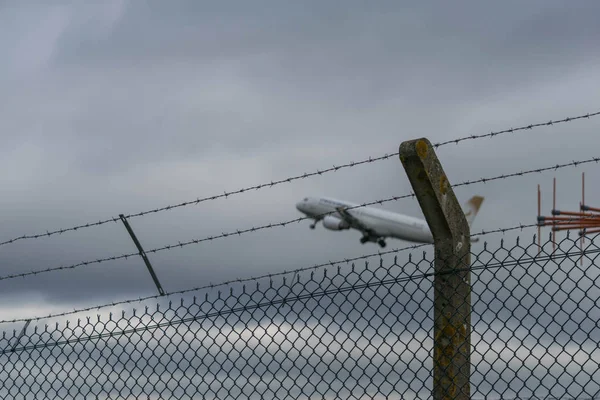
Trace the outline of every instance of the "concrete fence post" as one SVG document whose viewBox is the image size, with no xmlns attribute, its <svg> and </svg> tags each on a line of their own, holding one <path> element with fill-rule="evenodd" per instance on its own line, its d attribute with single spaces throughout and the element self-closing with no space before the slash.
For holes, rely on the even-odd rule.
<svg viewBox="0 0 600 400">
<path fill-rule="evenodd" d="M 425 138 L 403 142 L 400 146 L 399 156 L 433 236 L 435 249 L 434 308 L 433 399 L 470 399 L 470 342 L 471 324 L 470 241 L 470 229 L 465 216 L 431 143 Z"/>
</svg>

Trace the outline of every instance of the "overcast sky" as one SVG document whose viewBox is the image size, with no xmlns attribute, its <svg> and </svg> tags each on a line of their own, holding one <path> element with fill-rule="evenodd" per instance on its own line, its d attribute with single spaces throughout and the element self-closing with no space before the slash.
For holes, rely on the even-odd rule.
<svg viewBox="0 0 600 400">
<path fill-rule="evenodd" d="M 5 62 L 0 65 L 1 205 L 0 236 L 3 240 L 180 202 L 396 151 L 402 141 L 422 136 L 437 141 L 596 111 L 600 28 L 594 19 L 600 5 L 588 0 L 566 6 L 560 1 L 407 5 L 396 1 L 369 3 L 346 1 L 343 8 L 332 2 L 195 2 L 25 2 L 7 1 L 0 7 L 0 44 Z M 411 188 L 397 157 L 384 161 L 191 207 L 135 219 L 130 222 L 146 249 L 298 217 L 294 203 L 306 195 L 326 195 L 360 203 L 407 193 Z M 231 278 L 290 269 L 377 251 L 377 244 L 359 245 L 359 232 L 310 231 L 307 222 L 162 253 L 150 257 L 167 292 Z M 600 122 L 592 119 L 440 148 L 439 153 L 452 183 L 600 155 L 592 144 Z M 1 282 L 3 302 L 19 315 L 22 307 L 73 307 L 150 294 L 156 290 L 140 259 Z M 136 251 L 121 223 L 2 247 L 2 274 L 47 268 Z M 487 197 L 473 231 L 536 221 L 536 183 L 543 184 L 545 211 L 549 211 L 552 173 L 456 189 L 461 202 L 476 193 Z M 578 207 L 581 171 L 587 171 L 590 183 L 595 179 L 595 166 L 557 171 L 559 206 Z M 417 201 L 410 199 L 382 205 L 387 209 L 421 217 Z M 589 184 L 588 199 L 594 199 L 594 186 Z M 390 246 L 402 246 L 406 243 L 390 240 Z"/>
<path fill-rule="evenodd" d="M 411 6 L 395 2 L 345 2 L 343 9 L 334 3 L 222 2 L 218 4 L 108 1 L 98 5 L 63 2 L 3 2 L 0 14 L 0 41 L 6 61 L 0 67 L 0 128 L 2 139 L 1 239 L 60 228 L 216 194 L 398 150 L 401 141 L 424 136 L 436 141 L 597 111 L 598 27 L 594 17 L 600 6 L 591 1 L 565 7 L 563 1 L 518 2 L 482 5 L 475 2 Z M 397 158 L 130 221 L 146 249 L 298 217 L 294 203 L 306 195 L 326 195 L 360 203 L 407 193 L 411 188 Z M 169 291 L 221 280 L 295 268 L 377 251 L 377 244 L 359 245 L 359 232 L 309 231 L 307 222 L 158 254 L 151 258 L 163 285 Z M 452 182 L 551 165 L 599 155 L 592 143 L 600 122 L 592 119 L 440 148 L 438 152 Z M 17 307 L 75 306 L 151 294 L 155 289 L 140 259 L 0 282 L 4 304 L 15 300 Z M 2 247 L 3 274 L 46 268 L 135 251 L 133 243 L 120 223 Z M 552 173 L 456 189 L 461 202 L 476 193 L 487 197 L 473 231 L 536 221 L 536 183 L 543 184 L 545 211 L 549 211 Z M 557 171 L 559 206 L 578 207 L 581 170 L 594 182 L 595 166 Z M 421 217 L 416 200 L 401 200 L 381 207 Z M 594 185 L 588 185 L 588 199 L 594 199 Z M 390 240 L 390 247 L 406 244 Z"/>
<path fill-rule="evenodd" d="M 600 104 L 599 2 L 590 0 L 567 3 L 556 0 L 485 2 L 476 1 L 413 3 L 394 1 L 364 2 L 354 0 L 287 2 L 265 1 L 107 1 L 99 2 L 39 1 L 0 1 L 0 10 L 0 188 L 0 240 L 57 229 L 217 194 L 395 151 L 402 141 L 424 136 L 434 142 L 598 111 Z M 132 220 L 131 225 L 146 249 L 300 217 L 293 204 L 306 195 L 324 195 L 360 203 L 408 193 L 412 190 L 398 158 Z M 204 243 L 149 256 L 165 290 L 174 291 L 235 278 L 293 269 L 378 251 L 377 244 L 359 244 L 360 233 L 310 230 L 307 222 Z M 600 117 L 443 147 L 437 152 L 452 183 L 600 156 L 597 145 Z M 19 318 L 155 294 L 156 289 L 140 258 L 133 259 L 20 279 L 0 281 L 0 319 Z M 536 222 L 536 184 L 542 184 L 544 213 L 550 213 L 552 177 L 558 177 L 558 207 L 576 209 L 580 200 L 581 172 L 586 171 L 588 204 L 599 197 L 597 164 L 455 189 L 461 203 L 476 193 L 486 197 L 473 232 Z M 1 276 L 68 264 L 136 251 L 134 245 L 121 223 L 111 224 L 38 240 L 23 241 L 0 247 Z M 386 209 L 422 217 L 417 201 L 410 199 L 381 205 Z M 387 247 L 402 247 L 408 244 L 390 239 Z M 535 229 L 520 233 L 529 242 Z M 495 246 L 500 235 L 487 238 Z M 517 232 L 504 237 L 514 242 Z"/>
</svg>

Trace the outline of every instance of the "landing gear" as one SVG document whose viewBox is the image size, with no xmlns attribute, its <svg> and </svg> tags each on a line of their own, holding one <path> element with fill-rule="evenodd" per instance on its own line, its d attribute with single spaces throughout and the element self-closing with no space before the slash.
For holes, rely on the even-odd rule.
<svg viewBox="0 0 600 400">
<path fill-rule="evenodd" d="M 316 222 L 314 223 L 310 225 L 309 224 L 310 229 L 315 229 L 316 226 Z"/>
<path fill-rule="evenodd" d="M 376 242 L 380 245 L 379 246 L 383 248 L 386 247 L 386 243 L 384 239 L 383 238 L 379 239 L 376 239 L 376 237 L 364 236 L 360 238 L 360 243 L 363 244 L 364 244 L 368 242 Z"/>
</svg>

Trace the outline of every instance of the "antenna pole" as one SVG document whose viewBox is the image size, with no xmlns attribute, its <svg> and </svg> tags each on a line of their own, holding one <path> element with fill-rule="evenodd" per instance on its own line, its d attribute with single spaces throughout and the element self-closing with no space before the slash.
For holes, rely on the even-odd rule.
<svg viewBox="0 0 600 400">
<path fill-rule="evenodd" d="M 585 205 L 585 174 L 586 173 L 582 172 L 582 198 L 581 207 L 582 211 L 584 211 L 583 209 Z M 585 234 L 585 226 L 582 231 L 584 232 L 581 236 L 580 241 L 581 246 L 582 256 L 580 260 L 580 265 L 583 265 L 583 254 L 584 250 Z"/>
<path fill-rule="evenodd" d="M 553 182 L 553 210 L 556 210 L 556 177 L 554 177 Z M 554 231 L 550 234 L 552 235 L 553 249 L 553 253 L 554 253 L 556 245 L 555 238 L 555 231 Z M 553 221 L 553 226 L 554 228 L 555 224 Z"/>
<path fill-rule="evenodd" d="M 538 220 L 539 222 L 539 218 L 541 215 L 541 195 L 540 186 L 538 183 L 538 203 L 537 201 L 538 207 Z M 538 238 L 537 236 L 538 242 L 538 255 L 539 255 L 541 251 L 540 240 L 541 230 L 541 226 L 538 222 Z"/>
</svg>

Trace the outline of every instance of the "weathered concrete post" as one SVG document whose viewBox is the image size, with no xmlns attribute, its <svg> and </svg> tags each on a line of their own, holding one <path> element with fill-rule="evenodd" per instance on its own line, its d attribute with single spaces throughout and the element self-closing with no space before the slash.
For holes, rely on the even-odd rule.
<svg viewBox="0 0 600 400">
<path fill-rule="evenodd" d="M 435 248 L 434 307 L 434 377 L 433 399 L 470 399 L 470 352 L 471 314 L 470 259 L 470 230 L 466 218 L 431 144 L 426 138 L 403 142 L 400 146 L 400 158 L 433 236 Z"/>
</svg>

